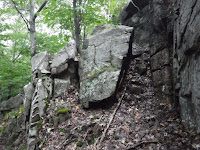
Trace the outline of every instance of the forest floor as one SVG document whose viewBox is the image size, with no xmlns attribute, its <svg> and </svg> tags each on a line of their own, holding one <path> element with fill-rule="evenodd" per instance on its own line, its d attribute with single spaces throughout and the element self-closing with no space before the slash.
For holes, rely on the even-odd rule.
<svg viewBox="0 0 200 150">
<path fill-rule="evenodd" d="M 177 109 L 173 109 L 170 104 L 160 103 L 155 97 L 149 69 L 145 75 L 139 75 L 135 67 L 136 62 L 132 59 L 130 66 L 117 95 L 118 100 L 111 104 L 107 102 L 102 103 L 97 106 L 93 105 L 93 109 L 83 109 L 78 102 L 78 92 L 77 88 L 73 87 L 67 91 L 64 97 L 55 98 L 51 100 L 50 105 L 61 102 L 64 102 L 70 110 L 70 118 L 67 120 L 61 123 L 56 127 L 54 126 L 54 122 L 47 117 L 43 122 L 39 137 L 42 139 L 40 147 L 44 150 L 91 150 L 95 149 L 110 150 L 191 150 L 196 149 L 192 146 L 192 142 L 195 138 L 192 132 L 182 126 Z M 56 113 L 50 106 L 47 110 L 47 114 L 52 116 Z M 121 100 L 121 103 L 117 102 Z"/>
</svg>

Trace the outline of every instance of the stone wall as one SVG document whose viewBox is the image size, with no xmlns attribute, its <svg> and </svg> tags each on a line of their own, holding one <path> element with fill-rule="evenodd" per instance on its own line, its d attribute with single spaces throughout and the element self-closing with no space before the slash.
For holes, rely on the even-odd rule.
<svg viewBox="0 0 200 150">
<path fill-rule="evenodd" d="M 173 53 L 174 83 L 175 87 L 176 95 L 175 95 L 179 102 L 180 106 L 180 110 L 183 123 L 192 127 L 196 129 L 199 134 L 200 132 L 200 96 L 199 92 L 200 88 L 200 54 L 199 56 L 200 48 L 200 17 L 199 13 L 200 9 L 200 1 L 196 0 L 186 1 L 182 0 L 178 0 L 175 7 L 176 16 L 174 26 L 174 49 Z"/>
<path fill-rule="evenodd" d="M 124 9 L 121 15 L 121 24 L 134 27 L 135 35 L 133 40 L 135 44 L 137 44 L 142 47 L 144 46 L 150 48 L 150 56 L 151 68 L 154 86 L 155 88 L 156 94 L 160 101 L 167 103 L 172 102 L 172 87 L 173 89 L 172 82 L 172 51 L 173 43 L 172 45 L 173 38 L 172 17 L 172 3 L 168 1 L 164 0 L 155 0 L 151 1 L 141 2 L 137 0 L 133 0 L 135 1 L 129 3 Z M 139 9 L 136 12 L 136 5 Z M 136 4 L 134 7 L 133 3 Z"/>
<path fill-rule="evenodd" d="M 200 86 L 200 57 L 199 53 L 200 45 L 200 17 L 199 13 L 200 9 L 200 1 L 196 0 L 187 1 L 183 0 L 177 0 L 172 2 L 169 0 L 158 0 L 146 1 L 145 5 L 140 6 L 138 3 L 144 4 L 143 1 L 133 0 L 123 10 L 121 17 L 121 24 L 134 27 L 135 33 L 134 43 L 142 46 L 146 45 L 150 50 L 151 70 L 153 79 L 153 83 L 155 87 L 155 93 L 160 101 L 166 103 L 172 102 L 175 106 L 179 106 L 182 120 L 184 124 L 195 129 L 200 134 L 200 96 L 199 92 Z M 136 7 L 137 5 L 140 10 L 139 11 Z M 135 7 L 132 2 L 136 5 Z"/>
</svg>

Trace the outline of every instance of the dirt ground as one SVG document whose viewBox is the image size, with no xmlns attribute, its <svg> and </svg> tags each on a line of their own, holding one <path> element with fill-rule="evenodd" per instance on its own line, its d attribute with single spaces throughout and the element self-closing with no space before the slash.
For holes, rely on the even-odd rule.
<svg viewBox="0 0 200 150">
<path fill-rule="evenodd" d="M 78 102 L 78 90 L 76 87 L 72 87 L 66 92 L 65 96 L 50 100 L 50 106 L 47 110 L 47 115 L 44 120 L 42 126 L 39 136 L 41 144 L 40 145 L 41 149 L 46 150 L 91 150 L 95 149 L 110 150 L 191 150 L 195 149 L 194 142 L 197 138 L 193 132 L 183 127 L 181 123 L 177 108 L 173 108 L 170 104 L 161 103 L 154 97 L 154 89 L 152 85 L 151 75 L 148 69 L 144 75 L 138 74 L 135 66 L 136 62 L 132 59 L 127 73 L 123 80 L 116 97 L 112 100 L 101 103 L 94 104 L 91 109 L 83 109 Z M 69 116 L 65 121 L 55 126 L 55 122 L 52 118 L 56 113 L 53 106 L 57 103 L 64 104 L 69 110 L 70 108 Z M 122 99 L 121 103 L 118 102 Z"/>
</svg>

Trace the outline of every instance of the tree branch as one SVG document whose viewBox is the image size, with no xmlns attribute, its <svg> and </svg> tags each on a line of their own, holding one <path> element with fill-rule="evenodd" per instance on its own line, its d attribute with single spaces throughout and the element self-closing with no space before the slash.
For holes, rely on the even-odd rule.
<svg viewBox="0 0 200 150">
<path fill-rule="evenodd" d="M 29 22 L 20 11 L 17 7 L 16 2 L 15 4 L 14 0 L 11 0 L 11 1 L 13 4 L 15 8 L 20 15 L 23 20 L 26 24 L 28 30 L 30 30 L 29 26 Z"/>
<path fill-rule="evenodd" d="M 131 0 L 132 3 L 134 7 L 135 7 L 139 10 L 137 11 L 140 11 L 139 7 Z"/>
<path fill-rule="evenodd" d="M 37 13 L 41 12 L 43 8 L 44 8 L 48 1 L 46 0 L 45 0 L 38 10 L 34 15 L 34 19 L 36 19 L 37 15 Z"/>
</svg>

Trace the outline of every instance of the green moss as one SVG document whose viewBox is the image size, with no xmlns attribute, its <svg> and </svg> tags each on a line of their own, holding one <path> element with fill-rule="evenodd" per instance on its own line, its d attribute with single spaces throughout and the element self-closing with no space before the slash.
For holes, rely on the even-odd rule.
<svg viewBox="0 0 200 150">
<path fill-rule="evenodd" d="M 78 141 L 76 145 L 78 146 L 76 147 L 82 147 L 83 146 L 83 142 L 79 141 Z"/>
<path fill-rule="evenodd" d="M 0 126 L 0 133 L 3 133 L 4 129 L 4 127 L 2 126 Z"/>
<path fill-rule="evenodd" d="M 117 71 L 118 69 L 116 67 L 112 66 L 105 66 L 99 69 L 94 70 L 91 74 L 88 75 L 88 78 L 92 80 L 95 78 L 100 74 L 106 71 Z"/>
<path fill-rule="evenodd" d="M 43 121 L 44 120 L 40 119 L 37 126 L 37 130 L 38 132 L 42 129 L 42 125 Z"/>
<path fill-rule="evenodd" d="M 10 118 L 19 118 L 20 117 L 20 113 L 21 115 L 24 111 L 24 107 L 22 106 L 18 109 L 20 110 L 13 110 L 5 115 L 3 121 L 4 119 L 4 121 L 9 119 Z"/>
<path fill-rule="evenodd" d="M 66 112 L 70 112 L 71 110 L 67 108 L 66 109 L 62 109 L 58 110 L 57 114 L 59 115 L 60 114 L 65 114 Z"/>
<path fill-rule="evenodd" d="M 26 150 L 28 148 L 25 146 L 23 146 L 18 149 L 20 150 Z"/>
<path fill-rule="evenodd" d="M 64 129 L 60 129 L 61 134 L 62 133 L 65 133 L 65 130 Z"/>
<path fill-rule="evenodd" d="M 99 116 L 95 116 L 90 119 L 93 120 L 99 119 Z"/>
</svg>

